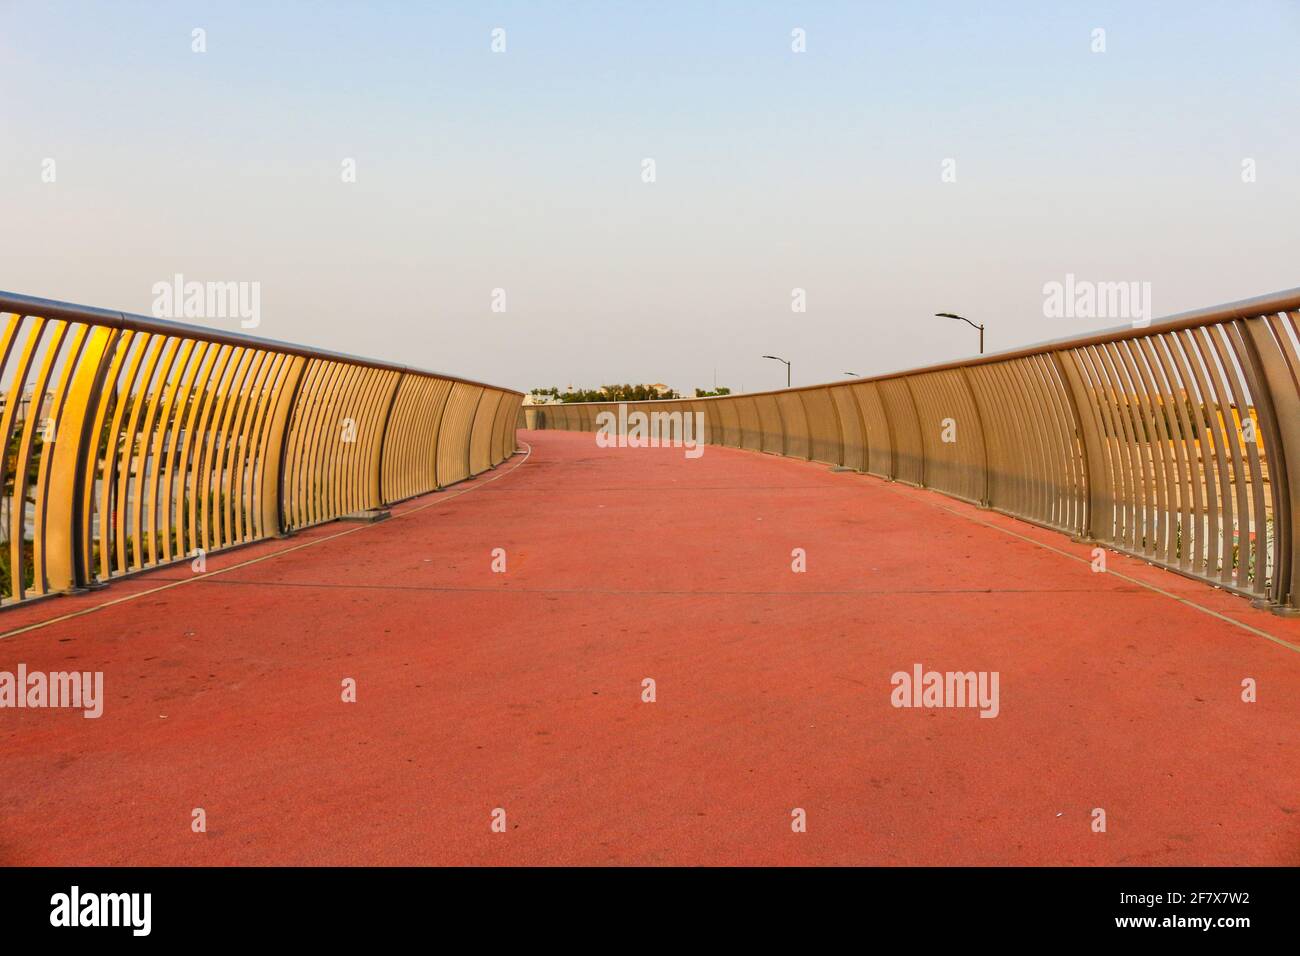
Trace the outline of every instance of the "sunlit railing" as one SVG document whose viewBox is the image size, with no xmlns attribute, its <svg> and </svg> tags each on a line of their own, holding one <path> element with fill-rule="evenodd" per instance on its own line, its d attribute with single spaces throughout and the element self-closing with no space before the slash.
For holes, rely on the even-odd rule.
<svg viewBox="0 0 1300 956">
<path fill-rule="evenodd" d="M 929 488 L 1101 544 L 1257 599 L 1282 612 L 1297 607 L 1300 493 L 1300 289 L 1180 315 L 1152 323 L 919 370 L 805 388 L 706 399 L 629 403 L 629 409 L 703 413 L 707 443 L 825 462 Z M 614 403 L 526 406 L 521 415 L 527 427 L 595 431 L 597 413 L 618 408 Z"/>
<path fill-rule="evenodd" d="M 6 603 L 108 581 L 126 574 L 273 536 L 423 494 L 483 472 L 515 453 L 514 424 L 522 396 L 517 392 L 399 366 L 138 316 L 0 292 L 0 432 L 6 452 L 0 462 L 0 593 Z"/>
</svg>

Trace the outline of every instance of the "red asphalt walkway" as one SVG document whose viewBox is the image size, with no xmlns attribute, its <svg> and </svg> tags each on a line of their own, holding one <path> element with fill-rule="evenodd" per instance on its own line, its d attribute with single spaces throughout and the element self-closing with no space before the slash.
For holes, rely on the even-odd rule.
<svg viewBox="0 0 1300 956">
<path fill-rule="evenodd" d="M 0 671 L 103 670 L 106 704 L 100 720 L 57 710 L 0 710 L 0 864 L 1300 864 L 1300 624 L 1250 608 L 1244 600 L 1111 553 L 1108 574 L 1091 573 L 1089 548 L 1059 535 L 933 494 L 817 465 L 716 447 L 689 461 L 679 449 L 598 449 L 591 434 L 521 432 L 533 449 L 474 481 L 399 506 L 394 519 L 377 525 L 333 524 L 212 558 L 202 579 L 183 564 L 88 593 L 0 613 L 0 632 L 89 610 L 0 640 Z M 1001 713 L 893 708 L 890 675 L 919 663 L 934 671 L 999 671 Z M 792 548 L 806 549 L 807 573 L 791 572 Z M 806 810 L 807 833 L 791 832 L 791 809 Z M 492 549 L 506 549 L 507 573 L 492 573 Z M 1258 682 L 1258 702 L 1240 700 L 1245 677 Z M 206 811 L 207 833 L 191 832 L 192 809 Z M 357 702 L 341 701 L 341 681 L 357 680 Z M 1092 809 L 1106 810 L 1106 833 L 1091 832 Z M 506 810 L 506 833 L 491 832 L 493 809 Z M 656 680 L 657 701 L 641 702 L 645 677 Z"/>
</svg>

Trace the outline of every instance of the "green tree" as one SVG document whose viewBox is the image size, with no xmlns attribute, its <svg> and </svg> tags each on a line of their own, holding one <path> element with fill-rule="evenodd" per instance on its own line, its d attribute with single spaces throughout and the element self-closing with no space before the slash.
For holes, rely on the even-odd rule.
<svg viewBox="0 0 1300 956">
<path fill-rule="evenodd" d="M 11 509 L 20 508 L 19 529 L 24 536 L 21 550 L 22 558 L 24 587 L 29 587 L 34 581 L 34 570 L 31 540 L 24 535 L 26 504 L 35 505 L 35 491 L 44 442 L 43 432 L 39 429 L 34 432 L 32 449 L 28 463 L 25 491 L 22 502 L 14 502 L 15 481 L 23 427 L 17 424 L 9 438 L 5 453 L 4 487 L 0 491 L 4 496 L 7 508 L 4 514 L 4 525 L 0 529 L 0 594 L 8 596 L 13 594 L 10 546 L 9 545 L 13 519 Z"/>
<path fill-rule="evenodd" d="M 579 389 L 561 394 L 557 388 L 533 388 L 530 394 L 556 397 L 563 403 L 604 402 L 626 402 L 682 398 L 676 390 L 660 391 L 650 384 L 606 384 L 597 389 Z"/>
</svg>

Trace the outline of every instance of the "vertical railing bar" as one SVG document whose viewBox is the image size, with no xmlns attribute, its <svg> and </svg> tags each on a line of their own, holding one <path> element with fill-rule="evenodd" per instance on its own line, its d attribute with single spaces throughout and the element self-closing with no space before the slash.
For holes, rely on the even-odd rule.
<svg viewBox="0 0 1300 956">
<path fill-rule="evenodd" d="M 54 437 L 52 441 L 44 439 L 44 424 L 42 421 L 43 442 L 34 493 L 33 534 L 33 591 L 37 594 L 48 594 L 50 580 L 47 567 L 50 559 L 47 531 L 50 506 L 49 496 L 55 456 L 58 450 L 58 436 L 64 427 L 63 417 L 81 356 L 89 341 L 91 328 L 83 323 L 76 323 L 71 344 L 68 348 L 52 399 L 50 418 L 54 425 Z M 68 556 L 66 552 L 56 556 L 57 567 L 62 568 L 68 565 Z M 70 537 L 65 539 L 67 547 L 73 543 Z M 60 522 L 67 520 L 67 515 L 60 517 Z M 59 361 L 56 353 L 51 362 Z"/>
<path fill-rule="evenodd" d="M 104 398 L 104 388 L 110 369 L 118 366 L 117 352 L 123 332 L 111 328 L 105 330 L 104 345 L 88 390 L 81 432 L 78 436 L 71 507 L 72 525 L 71 536 L 72 560 L 70 588 L 77 589 L 94 586 L 92 528 L 94 463 L 106 408 L 100 408 Z"/>
<path fill-rule="evenodd" d="M 1264 432 L 1270 495 L 1272 501 L 1274 535 L 1271 544 L 1267 538 L 1267 517 L 1264 532 L 1265 563 L 1269 551 L 1272 555 L 1272 569 L 1265 594 L 1268 603 L 1280 605 L 1290 598 L 1283 586 L 1290 574 L 1291 512 L 1289 498 L 1289 476 L 1276 404 L 1259 345 L 1252 333 L 1253 329 L 1259 329 L 1267 334 L 1270 330 L 1263 318 L 1243 320 L 1232 324 L 1235 342 L 1241 358 L 1241 366 Z M 1256 582 L 1260 579 L 1264 569 L 1257 569 Z M 1259 478 L 1262 486 L 1262 469 Z"/>
</svg>

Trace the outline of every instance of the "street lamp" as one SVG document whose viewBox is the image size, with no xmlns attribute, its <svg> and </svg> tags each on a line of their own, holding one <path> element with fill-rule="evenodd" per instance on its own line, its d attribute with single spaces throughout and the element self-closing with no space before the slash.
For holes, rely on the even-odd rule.
<svg viewBox="0 0 1300 956">
<path fill-rule="evenodd" d="M 963 321 L 975 328 L 979 330 L 979 352 L 983 355 L 984 347 L 984 325 L 975 323 L 965 317 L 951 313 L 936 313 L 935 317 L 944 317 Z"/>
<path fill-rule="evenodd" d="M 787 369 L 787 387 L 790 387 L 791 377 L 790 373 L 791 367 L 791 363 L 785 359 L 772 355 L 765 355 L 761 358 L 775 360 L 784 363 Z"/>
</svg>

